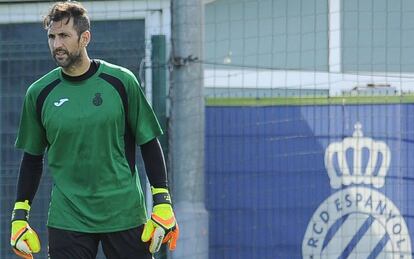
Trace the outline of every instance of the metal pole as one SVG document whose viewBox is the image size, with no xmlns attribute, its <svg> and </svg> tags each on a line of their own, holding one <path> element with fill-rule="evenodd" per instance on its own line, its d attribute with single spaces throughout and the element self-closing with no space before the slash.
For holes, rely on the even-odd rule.
<svg viewBox="0 0 414 259">
<path fill-rule="evenodd" d="M 167 77 L 166 54 L 166 39 L 165 35 L 153 35 L 151 38 L 152 52 L 151 50 L 152 80 L 152 106 L 160 124 L 165 134 L 158 138 L 163 149 L 165 157 L 167 157 L 168 153 L 168 143 L 167 120 L 166 114 L 167 114 L 166 106 L 167 96 L 167 82 L 166 75 Z M 164 245 L 158 253 L 158 259 L 167 259 L 167 250 Z"/>
<path fill-rule="evenodd" d="M 2 102 L 4 94 L 5 94 L 2 85 L 3 78 L 0 78 L 0 117 L 1 115 L 0 124 L 0 154 L 2 154 L 5 149 L 4 150 L 2 145 L 3 133 L 3 123 L 2 123 L 5 116 L 6 115 L 1 112 L 5 110 L 5 108 Z M 0 192 L 3 193 L 3 186 L 2 181 L 5 174 L 5 170 L 3 169 L 2 164 L 3 163 L 2 158 L 4 156 L 0 156 L 0 174 L 1 172 L 0 181 Z M 5 202 L 0 203 L 0 213 L 3 213 L 3 204 Z M 2 49 L 4 45 L 1 45 L 0 50 L 0 59 L 3 56 Z M 4 233 L 2 230 L 2 225 L 4 224 L 0 224 L 0 233 Z M 2 71 L 2 63 L 4 62 L 0 62 L 0 71 Z"/>
<path fill-rule="evenodd" d="M 167 74 L 166 57 L 166 39 L 165 35 L 154 35 L 151 37 L 152 51 L 151 55 L 152 71 L 152 104 L 154 111 L 163 130 L 165 134 L 159 137 L 160 145 L 161 143 L 165 155 L 168 154 L 167 125 L 166 111 L 167 91 L 167 83 L 166 78 Z"/>
<path fill-rule="evenodd" d="M 342 60 L 341 31 L 341 0 L 329 0 L 328 4 L 329 10 L 329 51 L 329 72 L 342 72 Z"/>
<path fill-rule="evenodd" d="M 203 67 L 201 63 L 203 52 L 203 42 L 204 8 L 202 0 L 172 0 L 172 66 L 170 94 L 171 98 L 171 104 L 169 130 L 170 154 L 170 170 L 172 174 L 172 190 L 174 207 L 180 227 L 180 238 L 175 252 L 171 253 L 172 258 L 208 258 L 208 214 L 205 208 L 204 187 L 204 111 L 203 80 Z"/>
</svg>

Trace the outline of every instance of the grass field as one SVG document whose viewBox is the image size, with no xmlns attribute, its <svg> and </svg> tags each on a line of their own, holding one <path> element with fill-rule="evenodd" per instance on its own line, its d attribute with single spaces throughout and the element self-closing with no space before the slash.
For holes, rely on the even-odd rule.
<svg viewBox="0 0 414 259">
<path fill-rule="evenodd" d="M 206 98 L 206 106 L 273 106 L 296 105 L 341 105 L 364 104 L 386 104 L 409 103 L 414 103 L 414 97 L 413 93 L 408 95 L 392 96 L 354 96 L 316 97 L 308 96 L 286 97 L 257 98 Z"/>
</svg>

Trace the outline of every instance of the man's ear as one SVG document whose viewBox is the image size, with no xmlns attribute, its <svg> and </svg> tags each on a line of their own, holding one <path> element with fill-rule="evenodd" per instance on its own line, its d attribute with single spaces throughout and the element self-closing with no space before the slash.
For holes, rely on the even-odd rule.
<svg viewBox="0 0 414 259">
<path fill-rule="evenodd" d="M 89 44 L 91 35 L 90 32 L 91 31 L 87 31 L 83 32 L 80 36 L 80 42 L 83 47 L 85 47 Z"/>
</svg>

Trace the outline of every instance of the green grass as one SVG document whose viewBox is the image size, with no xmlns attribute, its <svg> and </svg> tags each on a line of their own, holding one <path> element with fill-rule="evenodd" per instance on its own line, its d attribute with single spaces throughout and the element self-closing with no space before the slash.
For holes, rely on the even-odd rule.
<svg viewBox="0 0 414 259">
<path fill-rule="evenodd" d="M 414 103 L 414 95 L 393 96 L 347 96 L 325 97 L 283 97 L 261 98 L 206 98 L 206 106 L 265 106 L 306 105 L 336 105 L 341 104 L 345 105 L 356 104 L 386 104 L 409 103 Z"/>
</svg>

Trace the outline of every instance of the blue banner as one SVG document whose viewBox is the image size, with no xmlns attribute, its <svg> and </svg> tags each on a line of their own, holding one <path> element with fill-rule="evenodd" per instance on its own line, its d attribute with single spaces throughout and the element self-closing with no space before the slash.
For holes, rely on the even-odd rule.
<svg viewBox="0 0 414 259">
<path fill-rule="evenodd" d="M 412 104 L 359 105 L 268 106 L 264 107 L 206 107 L 206 201 L 210 219 L 210 258 L 247 258 L 412 258 L 412 240 L 414 236 L 414 193 L 412 171 L 414 167 L 414 116 Z"/>
</svg>

